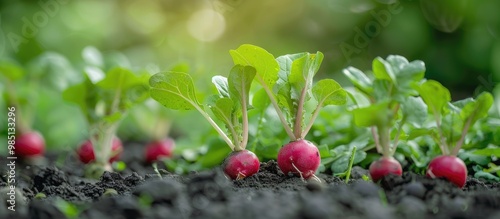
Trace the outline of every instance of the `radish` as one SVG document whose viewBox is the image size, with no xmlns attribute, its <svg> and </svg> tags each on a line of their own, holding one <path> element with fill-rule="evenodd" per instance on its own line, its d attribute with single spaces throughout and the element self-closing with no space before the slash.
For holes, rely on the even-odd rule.
<svg viewBox="0 0 500 219">
<path fill-rule="evenodd" d="M 478 120 L 487 116 L 488 112 L 494 101 L 493 97 L 489 92 L 484 92 L 478 95 L 475 99 L 469 98 L 451 103 L 451 96 L 449 90 L 438 82 L 433 80 L 422 82 L 419 88 L 419 93 L 430 108 L 436 123 L 436 128 L 427 130 L 433 136 L 440 148 L 442 155 L 435 158 L 428 165 L 426 176 L 432 178 L 444 178 L 461 188 L 465 185 L 467 177 L 467 169 L 465 163 L 457 157 L 464 142 L 467 134 L 471 126 Z M 461 132 L 454 131 L 461 130 Z"/>
<path fill-rule="evenodd" d="M 414 87 L 424 76 L 425 70 L 425 66 L 423 62 L 418 60 L 410 62 L 405 57 L 394 55 L 390 55 L 385 60 L 379 57 L 374 59 L 372 65 L 373 77 L 368 77 L 364 72 L 350 66 L 342 71 L 360 92 L 365 95 L 370 102 L 370 105 L 359 107 L 353 110 L 354 121 L 356 125 L 371 128 L 372 133 L 375 145 L 378 153 L 382 154 L 381 158 L 375 161 L 370 165 L 369 170 L 370 175 L 373 181 L 377 182 L 389 174 L 400 176 L 402 175 L 402 169 L 401 165 L 393 156 L 396 151 L 404 124 L 418 128 L 422 126 L 427 118 L 427 106 L 424 102 L 421 97 L 416 96 L 417 92 Z M 391 132 L 394 131 L 394 138 L 391 140 Z"/>
<path fill-rule="evenodd" d="M 256 74 L 255 68 L 249 66 L 235 65 L 231 70 L 228 77 L 218 76 L 214 76 L 212 80 L 219 94 L 211 96 L 206 102 L 208 107 L 216 118 L 220 120 L 226 126 L 226 132 L 218 125 L 199 103 L 196 97 L 193 80 L 189 74 L 180 72 L 169 72 L 157 73 L 150 78 L 150 84 L 152 88 L 150 89 L 151 97 L 166 107 L 175 110 L 187 110 L 196 109 L 210 124 L 227 144 L 233 152 L 227 158 L 222 167 L 227 177 L 236 180 L 251 176 L 257 172 L 260 166 L 260 162 L 255 154 L 245 149 L 248 142 L 248 110 L 250 109 L 249 98 L 249 92 L 252 81 Z"/>
<path fill-rule="evenodd" d="M 91 164 L 85 166 L 85 176 L 91 178 L 100 178 L 105 171 L 113 172 L 113 168 L 110 162 L 116 160 L 123 149 L 120 142 L 120 147 L 116 148 L 117 144 L 113 142 L 120 124 L 133 106 L 138 105 L 146 100 L 149 96 L 149 91 L 147 81 L 149 74 L 146 70 L 136 73 L 126 68 L 117 66 L 104 69 L 98 68 L 104 66 L 96 66 L 95 62 L 104 62 L 101 58 L 99 51 L 94 48 L 85 48 L 82 55 L 89 66 L 83 66 L 86 74 L 81 82 L 68 87 L 64 91 L 62 95 L 64 100 L 74 103 L 79 107 L 88 124 L 90 136 L 90 142 L 85 143 L 83 148 L 77 150 L 83 155 L 81 156 L 83 162 L 91 162 Z M 88 62 L 88 57 L 93 57 L 92 62 Z"/>
<path fill-rule="evenodd" d="M 94 161 L 95 161 L 95 155 L 93 145 L 91 141 L 92 140 L 85 140 L 80 146 L 77 150 L 77 154 L 80 161 L 86 164 L 90 163 Z M 111 151 L 112 156 L 109 159 L 109 163 L 111 163 L 118 160 L 121 155 L 123 151 L 123 148 L 122 143 L 120 139 L 116 137 L 114 137 L 112 142 Z"/>
<path fill-rule="evenodd" d="M 432 178 L 445 178 L 456 185 L 461 188 L 465 186 L 467 175 L 467 169 L 465 163 L 460 159 L 455 156 L 446 155 L 442 155 L 435 158 L 430 162 L 426 172 L 426 176 Z"/>
<path fill-rule="evenodd" d="M 151 163 L 158 160 L 162 158 L 167 158 L 172 157 L 175 144 L 174 140 L 169 138 L 167 138 L 162 140 L 154 141 L 148 144 L 145 149 L 145 156 L 146 162 Z"/>
<path fill-rule="evenodd" d="M 369 172 L 371 177 L 373 181 L 378 181 L 384 177 L 390 174 L 401 176 L 402 174 L 402 168 L 400 164 L 397 160 L 392 157 L 383 157 L 378 160 L 371 163 L 369 167 Z"/>
<path fill-rule="evenodd" d="M 282 147 L 278 154 L 278 165 L 281 170 L 286 174 L 291 173 L 300 175 L 302 178 L 307 179 L 313 176 L 319 166 L 321 161 L 319 152 L 317 147 L 312 143 L 308 141 L 304 140 L 298 140 L 289 143 Z"/>
<path fill-rule="evenodd" d="M 14 146 L 15 146 L 14 150 L 16 155 L 20 156 L 21 157 L 28 157 L 41 156 L 44 154 L 45 148 L 45 142 L 43 136 L 38 132 L 34 131 L 30 131 L 30 132 L 23 133 L 19 135 L 16 139 Z"/>
<path fill-rule="evenodd" d="M 234 151 L 227 156 L 222 165 L 223 170 L 231 179 L 235 179 L 237 180 L 245 178 L 245 177 L 253 175 L 259 171 L 260 163 L 257 157 L 253 152 L 246 150 L 240 151 Z"/>
<path fill-rule="evenodd" d="M 317 147 L 310 142 L 303 140 L 311 128 L 322 107 L 329 105 L 338 105 L 345 104 L 347 94 L 337 82 L 331 79 L 324 79 L 318 82 L 313 87 L 313 77 L 318 71 L 324 56 L 320 51 L 314 54 L 306 53 L 300 53 L 281 56 L 275 59 L 273 55 L 261 48 L 256 46 L 246 44 L 241 46 L 235 50 L 230 51 L 234 64 L 251 65 L 257 70 L 257 74 L 256 78 L 265 91 L 281 122 L 284 129 L 290 138 L 290 142 L 282 147 L 279 151 L 277 159 L 278 165 L 282 171 L 286 174 L 291 172 L 299 176 L 303 179 L 313 178 L 319 180 L 314 174 L 317 170 L 321 161 Z M 305 103 L 311 99 L 313 97 L 316 104 L 315 108 L 310 114 L 306 114 L 306 110 Z M 304 118 L 309 119 L 308 123 L 304 124 Z"/>
</svg>

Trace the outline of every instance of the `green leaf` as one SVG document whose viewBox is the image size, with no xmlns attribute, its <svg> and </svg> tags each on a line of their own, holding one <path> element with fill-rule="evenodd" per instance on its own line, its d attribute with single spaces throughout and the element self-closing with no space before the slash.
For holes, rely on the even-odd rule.
<svg viewBox="0 0 500 219">
<path fill-rule="evenodd" d="M 470 121 L 470 125 L 472 126 L 476 121 L 487 116 L 489 110 L 493 104 L 494 100 L 492 95 L 490 93 L 486 92 L 482 92 L 475 100 L 468 103 L 463 107 L 460 113 L 460 116 L 464 122 L 466 121 Z"/>
<path fill-rule="evenodd" d="M 427 106 L 424 102 L 421 97 L 409 97 L 405 99 L 405 101 L 401 103 L 401 110 L 403 114 L 404 121 L 416 127 L 420 127 L 426 120 L 428 116 L 427 112 L 428 112 Z"/>
<path fill-rule="evenodd" d="M 82 113 L 86 116 L 89 121 L 90 119 L 91 111 L 96 107 L 98 100 L 98 94 L 91 81 L 86 77 L 82 83 L 74 85 L 65 89 L 62 94 L 64 100 L 78 105 Z"/>
<path fill-rule="evenodd" d="M 255 68 L 256 70 L 257 77 L 262 80 L 263 84 L 262 85 L 272 89 L 278 79 L 279 66 L 273 55 L 268 52 L 262 48 L 252 45 L 248 44 L 244 44 L 235 50 L 230 50 L 230 55 L 232 56 L 234 64 L 249 65 Z M 261 82 L 259 79 L 259 83 Z"/>
<path fill-rule="evenodd" d="M 195 109 L 195 106 L 200 106 L 200 105 L 196 98 L 194 84 L 192 79 L 190 75 L 185 73 L 177 72 L 165 72 L 161 73 L 158 73 L 152 76 L 151 77 L 149 82 L 151 87 L 150 91 L 151 97 L 166 107 L 171 109 L 178 110 L 188 110 Z"/>
<path fill-rule="evenodd" d="M 377 102 L 384 101 L 388 101 L 393 99 L 393 92 L 394 94 L 393 87 L 393 82 L 392 84 L 389 80 L 383 79 L 375 79 L 373 82 L 373 96 Z"/>
<path fill-rule="evenodd" d="M 269 97 L 267 95 L 267 94 L 264 89 L 261 89 L 259 90 L 253 94 L 252 103 L 252 105 L 255 109 L 266 110 L 270 103 Z"/>
<path fill-rule="evenodd" d="M 378 57 L 374 59 L 372 63 L 372 67 L 373 73 L 376 79 L 388 80 L 392 83 L 396 83 L 396 77 L 394 73 L 390 63 L 386 62 L 385 60 L 380 57 Z"/>
<path fill-rule="evenodd" d="M 344 152 L 334 161 L 333 162 L 331 166 L 331 169 L 333 173 L 341 173 L 345 172 L 348 168 L 352 149 L 350 149 L 346 152 Z M 353 164 L 356 164 L 362 161 L 366 158 L 367 154 L 363 151 L 361 150 L 357 150 L 354 156 Z"/>
<path fill-rule="evenodd" d="M 5 61 L 3 61 L 0 62 L 0 75 L 2 75 L 11 81 L 15 81 L 21 79 L 25 74 L 25 73 L 22 67 L 12 62 L 3 60 Z"/>
<path fill-rule="evenodd" d="M 328 145 L 324 144 L 323 145 L 319 145 L 318 148 L 319 153 L 320 151 L 320 157 L 323 158 L 330 157 L 330 154 Z"/>
<path fill-rule="evenodd" d="M 441 116 L 444 107 L 447 103 L 451 101 L 451 95 L 448 89 L 438 82 L 433 80 L 429 80 L 421 84 L 417 89 L 420 95 L 424 101 L 427 105 L 430 111 L 435 115 L 439 117 Z"/>
<path fill-rule="evenodd" d="M 318 106 L 337 105 L 344 105 L 347 101 L 347 93 L 335 80 L 331 79 L 323 79 L 316 83 L 314 87 L 312 88 L 312 92 L 315 98 L 318 102 Z"/>
<path fill-rule="evenodd" d="M 54 88 L 59 91 L 62 91 L 70 85 L 81 82 L 82 80 L 82 75 L 77 72 L 72 66 L 68 59 L 64 56 L 60 54 L 53 52 L 45 52 L 29 62 L 27 70 L 29 73 L 31 78 L 36 78 L 38 82 L 47 86 L 47 87 Z"/>
<path fill-rule="evenodd" d="M 232 114 L 234 111 L 234 104 L 233 100 L 227 97 L 222 97 L 222 98 L 216 95 L 213 95 L 207 99 L 207 104 L 215 116 L 225 124 L 230 126 L 232 124 L 231 117 L 232 119 Z"/>
<path fill-rule="evenodd" d="M 482 149 L 476 150 L 472 153 L 476 155 L 489 156 L 494 156 L 500 158 L 500 148 L 484 148 L 486 149 Z"/>
<path fill-rule="evenodd" d="M 317 52 L 316 54 L 302 53 L 302 57 L 295 59 L 292 63 L 291 71 L 289 77 L 289 82 L 291 86 L 292 90 L 291 94 L 293 95 L 291 97 L 294 101 L 299 99 L 303 89 L 309 92 L 310 89 L 312 88 L 313 78 L 319 69 L 322 61 L 324 57 L 321 52 Z"/>
<path fill-rule="evenodd" d="M 381 103 L 376 103 L 367 107 L 359 108 L 353 110 L 354 121 L 357 126 L 367 127 L 376 126 L 383 126 L 390 122 L 390 118 L 388 116 L 388 112 L 389 102 L 379 102 Z"/>
<path fill-rule="evenodd" d="M 412 140 L 418 137 L 429 135 L 433 137 L 438 138 L 438 132 L 437 128 L 433 127 L 431 128 L 417 128 L 411 129 L 407 139 L 410 140 Z"/>
<path fill-rule="evenodd" d="M 129 70 L 124 68 L 118 67 L 112 69 L 108 72 L 103 80 L 99 81 L 96 85 L 101 88 L 106 89 L 110 89 L 114 90 L 117 89 L 121 90 L 125 90 L 132 87 L 142 83 L 141 79 L 132 72 Z"/>
<path fill-rule="evenodd" d="M 237 65 L 232 68 L 228 77 L 228 85 L 231 98 L 235 102 L 237 101 L 249 107 L 249 91 L 253 80 L 256 74 L 255 68 L 248 66 Z"/>
<path fill-rule="evenodd" d="M 459 115 L 455 113 L 451 113 L 446 115 L 441 119 L 441 127 L 444 137 L 446 137 L 447 141 L 449 144 L 447 145 L 452 145 L 451 143 L 457 142 L 460 138 L 464 123 L 461 119 Z"/>
<path fill-rule="evenodd" d="M 277 58 L 276 59 L 279 65 L 280 71 L 279 69 L 278 75 L 279 77 L 276 84 L 276 89 L 278 90 L 279 94 L 283 95 L 283 97 L 290 98 L 292 97 L 292 93 L 293 91 L 290 83 L 290 79 L 292 72 L 292 68 L 294 64 L 294 62 L 297 63 L 300 61 L 299 58 L 303 62 L 305 57 L 308 53 L 299 53 L 295 54 L 290 54 L 281 56 Z M 297 92 L 294 92 L 295 99 L 299 98 L 295 96 L 298 96 Z M 296 70 L 300 68 L 295 68 Z M 299 60 L 299 61 L 295 62 L 297 60 Z M 302 73 L 301 71 L 298 73 Z"/>
<path fill-rule="evenodd" d="M 372 81 L 368 76 L 358 69 L 353 67 L 349 67 L 345 69 L 344 68 L 343 72 L 351 82 L 357 88 L 366 94 L 370 94 L 373 90 L 373 85 Z"/>
<path fill-rule="evenodd" d="M 229 92 L 228 86 L 228 82 L 227 78 L 223 76 L 218 75 L 213 77 L 212 78 L 212 82 L 216 87 L 217 90 L 222 97 L 230 97 Z"/>
</svg>

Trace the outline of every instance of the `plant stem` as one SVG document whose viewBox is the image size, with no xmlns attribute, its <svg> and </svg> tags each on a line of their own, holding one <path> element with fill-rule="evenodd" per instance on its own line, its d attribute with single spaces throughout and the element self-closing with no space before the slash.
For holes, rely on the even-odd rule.
<svg viewBox="0 0 500 219">
<path fill-rule="evenodd" d="M 471 125 L 472 119 L 474 117 L 475 111 L 469 118 L 464 126 L 463 130 L 462 131 L 461 136 L 459 140 L 453 149 L 450 155 L 457 156 L 459 151 L 460 150 L 463 143 L 465 139 L 465 137 Z"/>
<path fill-rule="evenodd" d="M 437 127 L 440 140 L 441 141 L 439 145 L 442 152 L 442 153 L 446 155 L 449 154 L 449 150 L 446 142 L 441 128 L 440 117 L 437 113 L 436 109 L 433 106 L 433 110 L 434 118 L 435 118 Z"/>
<path fill-rule="evenodd" d="M 241 104 L 242 108 L 242 133 L 243 137 L 242 138 L 242 142 L 238 144 L 237 145 L 235 149 L 238 151 L 243 150 L 245 149 L 248 143 L 248 115 L 247 108 L 246 97 L 244 92 L 242 92 Z M 244 90 L 246 89 L 242 89 L 242 91 Z"/>
<path fill-rule="evenodd" d="M 306 97 L 307 85 L 302 89 L 300 98 L 298 103 L 297 110 L 295 117 L 295 120 L 293 128 L 295 138 L 297 139 L 302 138 L 302 127 L 303 109 L 305 98 Z"/>
<path fill-rule="evenodd" d="M 391 153 L 390 148 L 390 137 L 389 128 L 386 126 L 377 126 L 378 133 L 379 139 L 380 137 L 380 142 L 382 149 L 382 153 L 384 157 L 390 157 Z"/>
<path fill-rule="evenodd" d="M 371 132 L 374 139 L 374 140 L 376 147 L 378 153 L 382 153 L 382 148 L 380 144 L 379 138 L 376 129 L 375 131 L 375 127 L 371 127 Z"/>
<path fill-rule="evenodd" d="M 98 123 L 96 128 L 97 134 L 91 136 L 91 142 L 94 147 L 96 163 L 105 169 L 103 170 L 112 171 L 111 167 L 108 161 L 110 157 L 112 150 L 112 142 L 119 124 L 118 122 L 110 124 L 105 123 L 107 122 L 101 122 L 103 123 Z"/>
<path fill-rule="evenodd" d="M 314 123 L 315 120 L 319 114 L 321 107 L 322 109 L 323 102 L 320 103 L 319 102 L 311 117 L 309 121 L 309 122 L 306 127 L 301 134 L 301 138 L 305 138 L 305 137 L 308 133 L 312 127 Z"/>
<path fill-rule="evenodd" d="M 201 109 L 198 105 L 191 102 L 191 103 L 202 115 L 209 123 L 218 133 L 233 151 L 235 150 L 235 146 L 233 143 L 224 132 L 203 109 Z"/>
<path fill-rule="evenodd" d="M 257 74 L 256 76 L 259 81 L 262 85 L 268 96 L 269 97 L 272 104 L 279 117 L 284 129 L 292 141 L 298 140 L 295 137 L 295 136 L 287 122 L 283 114 L 283 113 L 279 107 L 275 98 L 273 94 L 260 75 Z"/>
<path fill-rule="evenodd" d="M 392 149 L 391 150 L 391 156 L 394 155 L 395 152 L 397 148 L 400 137 L 401 132 L 403 125 L 405 121 L 405 119 L 404 117 L 400 123 L 399 123 L 396 135 L 394 140 Z"/>
<path fill-rule="evenodd" d="M 351 173 L 352 168 L 354 159 L 355 157 L 355 155 L 357 148 L 358 147 L 354 146 L 353 147 L 349 161 L 349 165 L 347 171 L 345 181 L 346 184 L 347 182 L 348 184 L 349 180 Z"/>
</svg>

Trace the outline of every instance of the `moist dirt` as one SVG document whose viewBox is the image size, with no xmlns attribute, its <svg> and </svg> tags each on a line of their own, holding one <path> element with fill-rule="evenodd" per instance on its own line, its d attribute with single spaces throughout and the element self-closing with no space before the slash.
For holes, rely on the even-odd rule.
<svg viewBox="0 0 500 219">
<path fill-rule="evenodd" d="M 155 172 L 151 165 L 143 163 L 137 153 L 131 153 L 123 158 L 127 165 L 127 170 L 120 172 L 106 172 L 97 180 L 83 178 L 83 167 L 71 153 L 62 159 L 58 155 L 48 156 L 46 163 L 41 165 L 30 165 L 19 163 L 16 167 L 17 192 L 15 212 L 8 210 L 7 196 L 3 189 L 0 200 L 5 206 L 0 206 L 0 218 L 99 218 L 103 219 L 134 218 L 261 218 L 272 219 L 284 218 L 288 219 L 301 218 L 313 219 L 342 218 L 362 219 L 421 218 L 471 218 L 494 219 L 500 218 L 500 184 L 468 178 L 465 188 L 461 189 L 443 179 L 430 179 L 408 171 L 401 176 L 388 176 L 377 184 L 363 180 L 361 176 L 368 173 L 364 169 L 357 167 L 353 168 L 352 178 L 347 185 L 343 179 L 329 175 L 318 175 L 322 182 L 314 181 L 305 181 L 296 176 L 282 174 L 274 160 L 262 163 L 258 174 L 234 182 L 226 178 L 219 168 L 205 171 L 179 175 L 168 172 L 162 164 L 158 163 L 159 171 Z M 7 186 L 6 161 L 2 159 L 1 166 L 0 188 Z"/>
</svg>

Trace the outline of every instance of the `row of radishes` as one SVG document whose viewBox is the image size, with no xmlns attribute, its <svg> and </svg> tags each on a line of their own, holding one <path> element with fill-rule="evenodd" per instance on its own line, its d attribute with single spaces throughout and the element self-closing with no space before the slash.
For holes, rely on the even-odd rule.
<svg viewBox="0 0 500 219">
<path fill-rule="evenodd" d="M 235 64 L 228 77 L 216 76 L 212 79 L 219 93 L 210 97 L 206 105 L 209 111 L 226 126 L 224 130 L 212 118 L 204 107 L 196 98 L 193 82 L 189 74 L 178 72 L 166 72 L 153 75 L 150 80 L 151 97 L 168 108 L 179 110 L 198 110 L 217 131 L 233 151 L 222 164 L 225 173 L 233 179 L 240 179 L 257 173 L 259 169 L 259 161 L 255 154 L 245 149 L 248 139 L 248 118 L 247 111 L 251 109 L 249 105 L 249 92 L 254 80 L 267 95 L 269 104 L 273 107 L 290 139 L 290 143 L 283 146 L 280 150 L 277 158 L 278 166 L 285 174 L 292 173 L 304 179 L 317 178 L 315 174 L 320 164 L 320 155 L 317 147 L 312 143 L 304 139 L 311 128 L 322 106 L 346 104 L 348 96 L 352 98 L 338 83 L 331 79 L 323 79 L 314 84 L 313 79 L 323 59 L 323 54 L 319 52 L 315 54 L 301 53 L 281 56 L 277 58 L 263 49 L 252 45 L 242 45 L 238 49 L 229 51 Z M 492 95 L 486 92 L 481 94 L 475 99 L 470 98 L 452 103 L 449 91 L 436 81 L 424 79 L 425 67 L 422 61 L 409 62 L 402 56 L 390 56 L 385 60 L 377 57 L 373 62 L 372 76 L 368 76 L 361 71 L 351 67 L 344 70 L 344 74 L 350 79 L 359 92 L 369 100 L 369 105 L 358 105 L 352 111 L 356 125 L 371 128 L 377 151 L 383 155 L 380 160 L 373 162 L 368 169 L 374 182 L 389 174 L 402 175 L 402 168 L 399 162 L 392 157 L 396 150 L 405 125 L 415 128 L 420 136 L 429 135 L 435 138 L 444 155 L 431 160 L 426 175 L 433 178 L 445 178 L 462 188 L 466 183 L 467 169 L 463 161 L 456 157 L 463 143 L 468 130 L 477 120 L 485 117 L 493 102 Z M 460 137 L 456 139 L 452 130 L 443 127 L 443 123 L 461 131 Z M 305 102 L 313 101 L 315 106 L 312 112 L 306 112 Z M 429 125 L 429 117 L 434 119 L 435 123 Z M 392 130 L 395 136 L 391 139 Z M 449 146 L 453 147 L 450 152 Z"/>
<path fill-rule="evenodd" d="M 14 148 L 15 155 L 25 158 L 33 158 L 44 155 L 46 146 L 45 145 L 45 141 L 42 135 L 36 131 L 30 131 L 18 135 L 15 141 Z M 144 151 L 144 159 L 148 164 L 164 158 L 172 157 L 175 144 L 174 140 L 169 138 L 152 142 L 146 145 Z M 76 150 L 76 154 L 80 161 L 86 164 L 95 161 L 95 155 L 94 148 L 90 140 L 85 140 Z M 108 161 L 111 163 L 119 159 L 124 149 L 123 148 L 122 142 L 118 137 L 114 137 L 112 142 L 111 149 L 112 153 Z"/>
<path fill-rule="evenodd" d="M 479 119 L 485 117 L 493 101 L 490 93 L 483 93 L 476 98 L 451 103 L 449 91 L 437 82 L 424 79 L 425 65 L 420 61 L 408 62 L 404 57 L 390 56 L 385 60 L 377 57 L 373 63 L 372 74 L 368 75 L 357 69 L 351 67 L 344 69 L 344 74 L 349 78 L 360 93 L 368 99 L 369 104 L 362 105 L 348 92 L 332 79 L 324 79 L 314 83 L 313 79 L 320 67 L 323 57 L 322 53 L 301 53 L 281 56 L 277 58 L 263 49 L 252 45 L 242 45 L 238 49 L 229 51 L 235 64 L 228 76 L 214 76 L 212 80 L 218 92 L 200 103 L 197 98 L 195 88 L 191 76 L 186 73 L 173 71 L 159 73 L 152 76 L 142 74 L 138 76 L 123 68 L 112 68 L 101 77 L 86 77 L 84 81 L 65 90 L 63 95 L 66 100 L 76 103 L 86 116 L 91 128 L 91 137 L 76 150 L 82 162 L 100 165 L 98 173 L 109 169 L 109 162 L 117 160 L 123 149 L 121 142 L 116 136 L 116 127 L 130 106 L 145 100 L 145 93 L 166 107 L 177 110 L 197 110 L 210 124 L 233 151 L 223 162 L 223 170 L 231 179 L 242 179 L 258 172 L 260 163 L 256 155 L 245 149 L 249 139 L 248 111 L 255 107 L 250 105 L 250 100 L 255 94 L 250 93 L 250 86 L 258 86 L 267 97 L 259 107 L 271 105 L 291 141 L 280 149 L 277 159 L 279 167 L 285 174 L 292 173 L 304 179 L 314 178 L 321 161 L 318 149 L 315 145 L 305 139 L 322 107 L 329 105 L 342 105 L 351 100 L 356 107 L 352 111 L 356 125 L 371 128 L 378 153 L 383 155 L 381 159 L 372 163 L 369 168 L 372 179 L 376 182 L 388 174 L 402 175 L 401 165 L 392 156 L 396 150 L 404 127 L 411 126 L 419 130 L 418 135 L 430 135 L 436 139 L 444 155 L 436 158 L 430 162 L 427 173 L 429 177 L 444 177 L 462 188 L 466 182 L 467 170 L 464 163 L 457 156 L 469 128 Z M 27 132 L 16 139 L 16 151 L 18 155 L 31 155 L 43 153 L 43 138 L 35 132 Z M 171 157 L 174 144 L 170 139 L 149 144 L 145 150 L 145 158 L 149 163 L 161 156 Z M 442 126 L 449 125 L 450 120 L 460 124 L 461 134 L 459 138 Z M 429 122 L 429 117 L 435 119 L 434 123 Z M 450 152 L 448 145 L 453 146 Z"/>
</svg>

